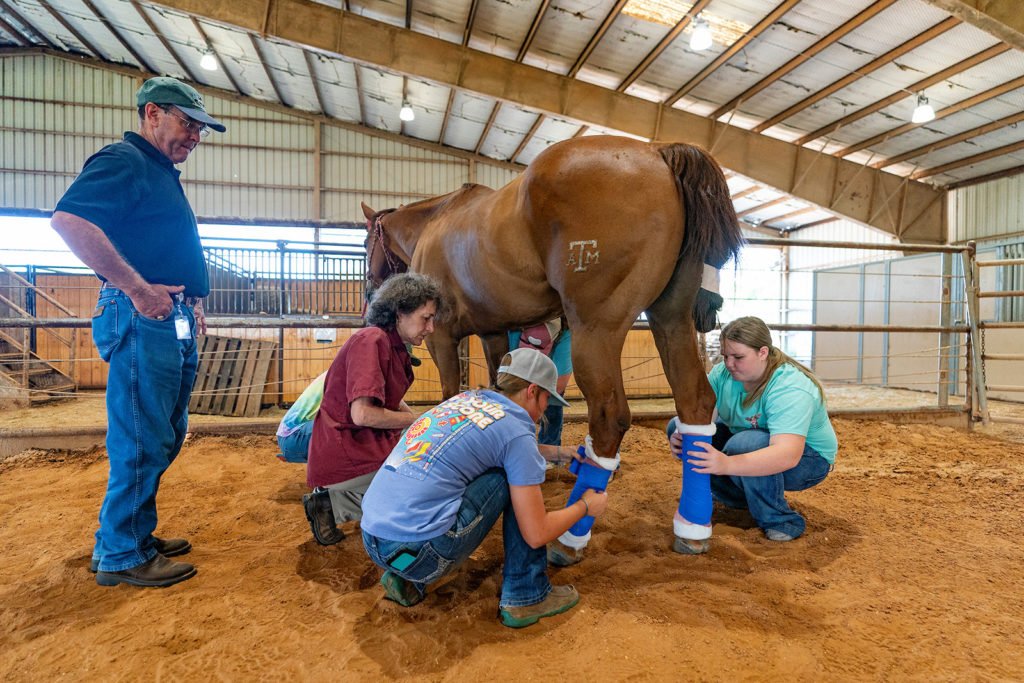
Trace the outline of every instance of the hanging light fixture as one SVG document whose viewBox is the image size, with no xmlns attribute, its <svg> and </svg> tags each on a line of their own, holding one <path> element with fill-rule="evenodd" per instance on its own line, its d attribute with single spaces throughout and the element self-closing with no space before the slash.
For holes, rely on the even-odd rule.
<svg viewBox="0 0 1024 683">
<path fill-rule="evenodd" d="M 415 118 L 415 112 L 407 101 L 403 101 L 403 103 L 399 113 L 399 117 L 401 121 L 408 122 L 412 122 Z"/>
<path fill-rule="evenodd" d="M 216 71 L 218 68 L 218 61 L 211 47 L 207 47 L 200 61 L 200 67 L 205 70 L 210 71 Z"/>
<path fill-rule="evenodd" d="M 911 118 L 912 123 L 919 124 L 925 123 L 931 121 L 935 118 L 935 112 L 928 99 L 923 93 L 919 93 L 917 97 L 917 103 Z"/>
<path fill-rule="evenodd" d="M 710 48 L 713 43 L 713 39 L 709 23 L 702 16 L 698 15 L 694 20 L 692 33 L 691 33 L 689 45 L 691 50 L 698 51 L 702 51 Z"/>
</svg>

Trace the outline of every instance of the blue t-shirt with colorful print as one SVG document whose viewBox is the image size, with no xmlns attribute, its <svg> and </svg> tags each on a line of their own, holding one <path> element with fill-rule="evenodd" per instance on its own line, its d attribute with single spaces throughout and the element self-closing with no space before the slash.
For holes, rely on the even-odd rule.
<svg viewBox="0 0 1024 683">
<path fill-rule="evenodd" d="M 490 390 L 464 392 L 451 398 L 424 414 L 407 428 L 375 477 L 363 498 L 361 528 L 376 537 L 394 541 L 425 541 L 441 535 L 453 525 L 467 486 L 486 471 L 495 468 L 504 469 L 509 485 L 538 485 L 545 480 L 545 462 L 537 447 L 536 425 L 525 410 L 501 394 Z"/>
<path fill-rule="evenodd" d="M 777 368 L 758 399 L 747 409 L 742 406 L 748 395 L 741 382 L 733 379 L 723 363 L 716 365 L 709 374 L 708 379 L 715 392 L 719 418 L 733 433 L 749 429 L 761 429 L 773 434 L 793 434 L 806 437 L 806 444 L 817 452 L 830 463 L 834 463 L 838 447 L 837 439 L 818 388 L 801 370 L 787 362 Z"/>
</svg>

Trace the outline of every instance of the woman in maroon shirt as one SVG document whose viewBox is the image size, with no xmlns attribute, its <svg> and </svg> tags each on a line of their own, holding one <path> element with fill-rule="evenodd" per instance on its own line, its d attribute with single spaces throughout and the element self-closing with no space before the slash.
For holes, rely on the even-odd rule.
<svg viewBox="0 0 1024 683">
<path fill-rule="evenodd" d="M 307 484 L 314 490 L 302 499 L 314 538 L 322 545 L 331 545 L 345 538 L 337 524 L 362 518 L 361 500 L 373 477 L 396 443 L 401 433 L 416 417 L 403 399 L 414 378 L 411 357 L 405 345 L 417 346 L 433 331 L 434 319 L 443 303 L 438 284 L 426 275 L 407 273 L 390 277 L 375 293 L 365 316 L 366 327 L 355 332 L 343 346 L 327 372 L 322 403 L 313 424 L 307 469 Z"/>
</svg>

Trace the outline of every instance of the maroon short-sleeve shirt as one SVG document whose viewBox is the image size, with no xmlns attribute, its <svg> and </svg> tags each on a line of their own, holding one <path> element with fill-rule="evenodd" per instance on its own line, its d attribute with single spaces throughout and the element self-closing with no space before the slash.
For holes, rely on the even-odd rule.
<svg viewBox="0 0 1024 683">
<path fill-rule="evenodd" d="M 377 327 L 366 327 L 355 332 L 343 346 L 327 372 L 322 403 L 314 421 L 308 457 L 307 482 L 310 487 L 326 486 L 342 482 L 376 471 L 390 453 L 402 431 L 361 427 L 352 422 L 351 407 L 356 398 L 369 397 L 377 405 L 393 411 L 399 410 L 401 401 L 414 379 L 410 357 L 402 340 L 395 330 L 387 331 Z"/>
</svg>

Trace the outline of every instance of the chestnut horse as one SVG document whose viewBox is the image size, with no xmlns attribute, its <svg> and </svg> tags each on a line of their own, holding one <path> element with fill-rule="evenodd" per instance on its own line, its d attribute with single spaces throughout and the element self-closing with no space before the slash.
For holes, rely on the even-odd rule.
<svg viewBox="0 0 1024 683">
<path fill-rule="evenodd" d="M 492 376 L 507 346 L 506 332 L 564 316 L 572 333 L 572 358 L 576 382 L 586 398 L 594 453 L 613 458 L 631 421 L 623 385 L 620 358 L 626 335 L 642 311 L 646 312 L 681 421 L 688 424 L 710 424 L 715 399 L 698 352 L 695 330 L 712 330 L 722 298 L 700 287 L 705 263 L 717 269 L 738 252 L 742 238 L 724 175 L 715 161 L 703 149 L 685 144 L 651 144 L 613 135 L 569 139 L 544 150 L 520 176 L 498 191 L 471 183 L 449 194 L 377 213 L 364 204 L 368 233 L 366 245 L 369 283 L 378 285 L 383 276 L 410 268 L 438 279 L 450 307 L 426 342 L 440 372 L 444 398 L 459 392 L 458 341 L 472 333 L 482 336 Z"/>
</svg>

